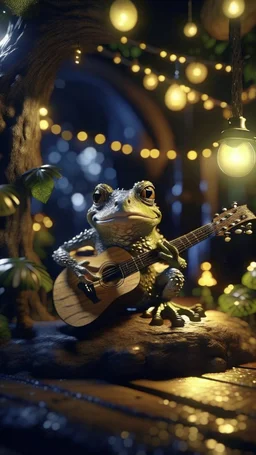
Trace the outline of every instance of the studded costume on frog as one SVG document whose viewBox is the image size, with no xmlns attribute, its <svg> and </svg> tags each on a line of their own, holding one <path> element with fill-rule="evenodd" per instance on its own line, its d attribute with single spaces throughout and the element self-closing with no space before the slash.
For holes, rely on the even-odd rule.
<svg viewBox="0 0 256 455">
<path fill-rule="evenodd" d="M 177 267 L 186 267 L 186 261 L 180 257 L 177 249 L 161 235 L 157 227 L 162 217 L 161 211 L 155 202 L 155 190 L 153 184 L 147 180 L 136 183 L 131 190 L 118 189 L 114 190 L 108 185 L 104 184 L 97 185 L 93 194 L 93 204 L 87 214 L 87 219 L 91 227 L 65 243 L 53 253 L 54 260 L 59 264 L 65 267 L 69 267 L 78 277 L 81 281 L 85 280 L 84 275 L 86 271 L 86 263 L 81 266 L 70 256 L 70 252 L 85 246 L 93 246 L 98 254 L 112 246 L 122 247 L 135 256 L 153 249 L 159 249 L 159 262 L 149 266 L 141 272 L 140 287 L 143 291 L 143 298 L 135 304 L 138 309 L 148 307 L 148 310 L 144 313 L 144 317 L 151 317 L 151 325 L 161 325 L 164 319 L 170 319 L 173 326 L 184 326 L 184 321 L 180 315 L 185 314 L 192 320 L 199 320 L 203 314 L 202 309 L 198 307 L 193 310 L 182 307 L 172 301 L 173 297 L 177 296 L 184 284 L 184 276 Z"/>
</svg>

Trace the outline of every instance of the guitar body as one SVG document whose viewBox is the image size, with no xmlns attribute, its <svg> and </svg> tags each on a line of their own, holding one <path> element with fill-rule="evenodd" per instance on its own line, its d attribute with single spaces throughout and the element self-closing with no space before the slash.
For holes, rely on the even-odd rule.
<svg viewBox="0 0 256 455">
<path fill-rule="evenodd" d="M 132 257 L 126 250 L 116 247 L 112 247 L 97 256 L 90 256 L 85 259 L 90 262 L 86 264 L 86 268 L 99 278 L 92 281 L 90 276 L 88 279 L 91 284 L 90 292 L 85 293 L 81 284 L 76 276 L 71 270 L 67 269 L 63 270 L 57 278 L 54 285 L 53 294 L 54 304 L 57 312 L 61 319 L 70 325 L 78 327 L 89 324 L 99 317 L 109 306 L 113 302 L 121 296 L 131 291 L 137 287 L 140 281 L 140 272 L 136 272 L 129 276 L 116 278 L 112 281 L 108 281 L 102 278 L 108 275 L 108 271 L 110 271 L 117 265 L 125 261 L 129 261 Z M 80 283 L 81 288 L 77 288 Z M 82 265 L 84 261 L 79 264 Z"/>
</svg>

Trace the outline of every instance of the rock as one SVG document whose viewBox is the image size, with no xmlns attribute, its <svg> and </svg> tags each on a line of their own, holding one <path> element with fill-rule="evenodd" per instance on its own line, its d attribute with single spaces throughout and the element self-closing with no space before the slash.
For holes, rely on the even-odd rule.
<svg viewBox="0 0 256 455">
<path fill-rule="evenodd" d="M 91 329 L 87 328 L 77 329 L 68 326 L 61 322 L 48 322 L 35 324 L 36 337 L 32 340 L 12 339 L 7 345 L 0 347 L 0 371 L 9 374 L 24 371 L 36 376 L 54 378 L 84 378 L 88 377 L 124 380 L 135 378 L 168 378 L 180 376 L 188 376 L 210 372 L 219 372 L 231 367 L 256 360 L 256 340 L 248 324 L 241 320 L 216 311 L 208 311 L 206 317 L 200 322 L 187 322 L 183 328 L 171 328 L 169 323 L 159 327 L 149 325 L 149 321 L 136 314 L 105 327 Z"/>
</svg>

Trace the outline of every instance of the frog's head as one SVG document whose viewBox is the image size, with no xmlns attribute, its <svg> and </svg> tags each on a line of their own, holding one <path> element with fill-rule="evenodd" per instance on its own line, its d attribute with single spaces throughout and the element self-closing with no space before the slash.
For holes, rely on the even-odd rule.
<svg viewBox="0 0 256 455">
<path fill-rule="evenodd" d="M 153 184 L 148 181 L 142 181 L 135 184 L 132 189 L 128 190 L 119 189 L 113 190 L 108 184 L 98 184 L 95 189 L 93 195 L 93 206 L 88 210 L 87 217 L 89 224 L 97 230 L 101 238 L 107 239 L 107 243 L 120 243 L 120 239 L 129 237 L 129 241 L 135 241 L 140 237 L 148 236 L 160 222 L 162 217 L 160 210 L 155 202 L 155 189 Z"/>
</svg>

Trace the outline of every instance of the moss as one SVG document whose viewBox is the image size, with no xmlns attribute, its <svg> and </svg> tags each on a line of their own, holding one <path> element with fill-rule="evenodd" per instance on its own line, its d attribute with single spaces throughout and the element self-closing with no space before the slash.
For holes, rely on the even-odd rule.
<svg viewBox="0 0 256 455">
<path fill-rule="evenodd" d="M 0 344 L 2 344 L 10 340 L 11 338 L 11 333 L 9 327 L 8 321 L 6 317 L 2 315 L 0 315 Z"/>
</svg>

